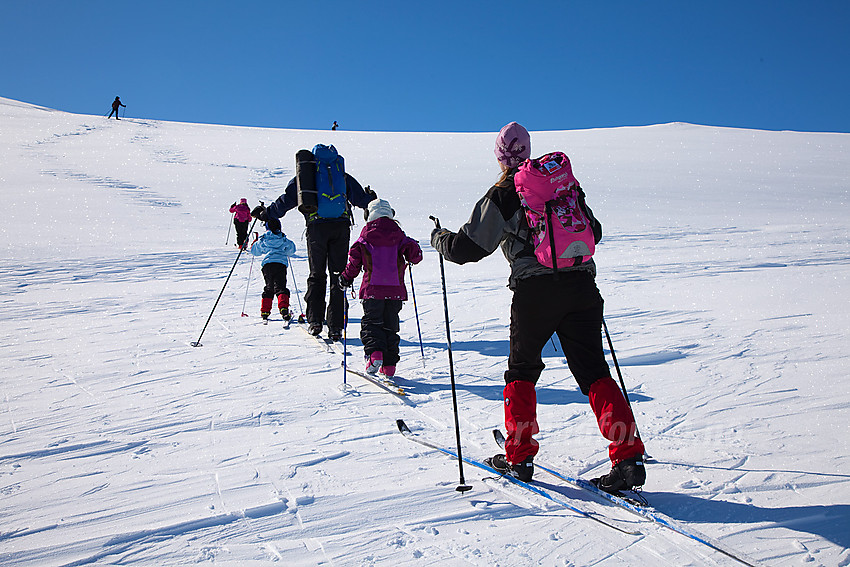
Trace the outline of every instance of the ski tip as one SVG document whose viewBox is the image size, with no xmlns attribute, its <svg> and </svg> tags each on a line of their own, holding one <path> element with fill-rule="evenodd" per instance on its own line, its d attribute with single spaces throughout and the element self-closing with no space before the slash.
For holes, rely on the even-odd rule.
<svg viewBox="0 0 850 567">
<path fill-rule="evenodd" d="M 405 423 L 403 419 L 397 419 L 396 423 L 397 427 L 401 433 L 408 433 L 411 431 Z"/>
<path fill-rule="evenodd" d="M 504 436 L 500 430 L 498 429 L 494 429 L 493 431 L 493 435 L 496 442 L 500 447 L 504 447 L 506 440 Z"/>
</svg>

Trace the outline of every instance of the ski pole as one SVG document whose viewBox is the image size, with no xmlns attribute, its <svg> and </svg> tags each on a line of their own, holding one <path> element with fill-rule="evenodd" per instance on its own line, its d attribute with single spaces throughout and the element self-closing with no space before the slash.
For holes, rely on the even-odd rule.
<svg viewBox="0 0 850 567">
<path fill-rule="evenodd" d="M 455 378 L 453 367 L 453 359 L 450 332 L 450 328 L 444 262 L 442 254 L 440 254 L 440 266 L 445 316 L 446 331 L 451 384 L 454 419 L 456 434 L 457 449 L 460 481 L 455 491 L 464 492 L 473 488 L 465 483 L 463 471 L 463 460 L 461 450 L 461 442 L 458 413 Z M 434 221 L 437 229 L 441 228 L 439 219 L 433 216 L 428 217 Z"/>
<path fill-rule="evenodd" d="M 248 280 L 246 286 L 245 298 L 243 302 L 243 307 L 241 315 L 243 317 L 249 317 L 249 315 L 245 313 L 245 309 L 247 302 L 248 293 L 251 279 L 253 265 L 255 256 L 252 253 L 251 258 L 251 262 L 249 270 Z M 255 238 L 254 242 L 256 243 L 258 239 L 256 232 L 255 234 Z"/>
<path fill-rule="evenodd" d="M 299 307 L 300 314 L 297 320 L 298 323 L 302 323 L 305 321 L 304 317 L 305 317 L 303 309 L 301 304 L 300 297 L 300 293 L 298 290 L 297 283 L 294 272 L 292 268 L 292 257 L 288 255 L 289 263 L 290 273 L 292 277 L 293 286 L 296 292 L 296 297 Z"/>
<path fill-rule="evenodd" d="M 423 368 L 425 368 L 425 363 L 424 348 L 422 340 L 421 330 L 419 317 L 415 294 L 415 289 L 412 271 L 412 264 L 408 264 L 409 268 L 409 272 L 411 284 L 412 297 L 413 301 L 416 320 L 421 353 Z"/>
<path fill-rule="evenodd" d="M 348 320 L 349 304 L 346 290 L 343 289 L 344 309 L 343 339 L 343 360 L 342 364 L 343 370 L 343 385 L 347 386 L 347 330 Z"/>
<path fill-rule="evenodd" d="M 237 213 L 233 213 L 233 214 L 228 225 L 228 230 L 225 244 L 228 245 L 229 243 L 229 235 L 231 231 L 231 227 L 233 226 L 235 219 L 235 214 Z"/>
<path fill-rule="evenodd" d="M 640 440 L 640 435 L 636 421 L 634 417 L 634 412 L 631 406 L 630 400 L 624 382 L 623 378 L 616 356 L 611 338 L 603 316 L 602 321 L 604 332 L 606 336 L 613 362 L 618 375 L 622 391 L 630 411 L 632 413 L 632 417 L 635 422 L 635 436 Z"/>
<path fill-rule="evenodd" d="M 202 346 L 201 339 L 209 323 L 218 304 L 229 281 L 243 251 L 243 247 L 240 247 L 237 256 L 231 269 L 223 285 L 220 293 L 199 336 L 197 340 L 189 344 L 194 347 L 198 347 Z M 251 226 L 251 231 L 256 223 L 257 219 L 256 218 Z"/>
</svg>

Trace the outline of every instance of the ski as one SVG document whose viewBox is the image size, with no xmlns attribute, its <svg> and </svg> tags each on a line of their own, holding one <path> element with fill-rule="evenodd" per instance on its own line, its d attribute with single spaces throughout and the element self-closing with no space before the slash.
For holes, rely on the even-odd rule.
<svg viewBox="0 0 850 567">
<path fill-rule="evenodd" d="M 638 503 L 621 494 L 611 494 L 600 489 L 589 481 L 564 474 L 541 463 L 535 458 L 534 467 L 552 476 L 577 488 L 585 490 L 600 499 L 611 503 L 650 521 L 687 537 L 747 566 L 754 567 L 761 567 L 760 563 L 740 552 L 733 550 L 705 535 L 680 525 L 670 518 L 656 511 L 646 504 Z M 505 438 L 500 430 L 494 429 L 493 434 L 497 444 L 504 450 Z"/>
<path fill-rule="evenodd" d="M 384 389 L 385 389 L 396 395 L 403 397 L 407 395 L 403 388 L 399 386 L 392 381 L 388 379 L 366 373 L 346 366 L 346 371 L 350 373 L 361 377 Z"/>
<path fill-rule="evenodd" d="M 336 354 L 336 351 L 333 346 L 333 341 L 327 338 L 320 335 L 314 335 L 309 332 L 309 329 L 306 323 L 301 323 L 299 320 L 298 326 L 309 336 L 317 341 L 320 345 L 324 347 L 326 351 L 330 354 Z"/>
<path fill-rule="evenodd" d="M 354 369 L 346 365 L 345 369 L 347 373 L 358 376 L 362 378 L 386 392 L 394 396 L 410 407 L 415 407 L 415 403 L 410 400 L 406 393 L 401 387 L 390 381 L 379 378 Z M 298 326 L 304 330 L 306 334 L 314 339 L 325 349 L 328 354 L 333 354 L 345 356 L 345 354 L 340 347 L 339 343 L 321 335 L 313 335 L 309 333 L 307 324 L 299 321 Z"/>
<path fill-rule="evenodd" d="M 415 405 L 409 398 L 402 388 L 392 383 L 388 383 L 375 376 L 370 375 L 366 373 L 346 367 L 346 371 L 351 374 L 355 375 L 364 379 L 388 393 L 393 395 L 407 405 L 415 408 Z"/>
<path fill-rule="evenodd" d="M 483 470 L 497 477 L 508 481 L 515 485 L 544 498 L 583 517 L 594 521 L 627 535 L 643 535 L 639 531 L 616 524 L 614 520 L 609 519 L 579 508 L 559 497 L 552 494 L 541 488 L 525 482 L 508 475 L 503 475 L 483 462 L 463 457 L 463 462 Z M 431 442 L 412 432 L 402 419 L 398 419 L 396 423 L 400 433 L 410 440 L 422 445 L 438 451 L 457 459 L 458 455 L 455 451 Z"/>
</svg>

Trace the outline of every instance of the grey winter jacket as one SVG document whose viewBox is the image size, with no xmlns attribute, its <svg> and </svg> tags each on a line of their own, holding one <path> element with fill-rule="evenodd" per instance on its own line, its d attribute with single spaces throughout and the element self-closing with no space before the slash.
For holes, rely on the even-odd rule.
<svg viewBox="0 0 850 567">
<path fill-rule="evenodd" d="M 500 246 L 511 267 L 508 287 L 513 290 L 518 280 L 552 273 L 552 267 L 540 264 L 534 254 L 529 227 L 514 184 L 515 168 L 506 177 L 504 181 L 496 184 L 477 202 L 468 221 L 455 233 L 445 229 L 432 231 L 431 245 L 447 260 L 460 264 L 478 261 L 491 254 Z M 602 236 L 602 226 L 584 201 L 582 192 L 581 204 L 591 223 L 594 239 L 598 243 Z M 582 270 L 591 272 L 595 276 L 596 271 L 595 264 L 592 259 L 578 266 L 559 269 L 559 272 Z"/>
</svg>

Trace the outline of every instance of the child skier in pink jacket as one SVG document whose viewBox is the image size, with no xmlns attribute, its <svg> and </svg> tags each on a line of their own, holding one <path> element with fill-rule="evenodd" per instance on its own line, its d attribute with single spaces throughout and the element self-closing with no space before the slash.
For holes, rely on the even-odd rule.
<svg viewBox="0 0 850 567">
<path fill-rule="evenodd" d="M 251 210 L 247 203 L 247 199 L 241 198 L 239 204 L 234 202 L 230 207 L 229 211 L 234 214 L 233 220 L 237 235 L 237 247 L 241 247 L 245 245 L 247 240 L 247 235 L 249 227 L 249 222 L 251 218 Z"/>
</svg>

